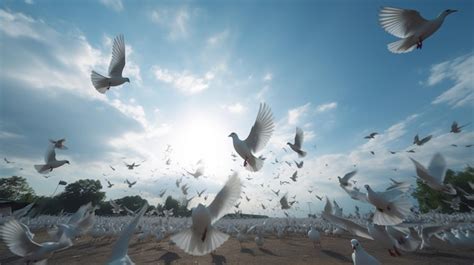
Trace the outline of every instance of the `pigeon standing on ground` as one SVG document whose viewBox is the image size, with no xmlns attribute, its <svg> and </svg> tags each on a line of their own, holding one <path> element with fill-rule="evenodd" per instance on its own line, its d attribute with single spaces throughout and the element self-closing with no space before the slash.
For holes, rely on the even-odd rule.
<svg viewBox="0 0 474 265">
<path fill-rule="evenodd" d="M 380 265 L 381 263 L 372 256 L 365 251 L 361 245 L 356 239 L 352 239 L 351 242 L 352 247 L 353 251 L 352 256 L 353 264 L 356 265 Z"/>
<path fill-rule="evenodd" d="M 264 103 L 263 102 L 260 106 L 258 114 L 255 122 L 252 128 L 248 137 L 244 141 L 240 140 L 237 134 L 233 131 L 228 137 L 232 137 L 234 149 L 244 160 L 244 165 L 248 170 L 253 172 L 258 171 L 263 167 L 264 159 L 261 157 L 256 158 L 254 154 L 260 151 L 264 148 L 271 137 L 273 133 L 274 129 L 274 124 L 271 110 L 269 106 Z"/>
<path fill-rule="evenodd" d="M 125 48 L 124 39 L 123 35 L 118 35 L 114 40 L 113 44 L 112 57 L 111 61 L 109 65 L 108 73 L 110 77 L 109 78 L 101 75 L 94 71 L 91 72 L 91 80 L 93 85 L 97 91 L 103 94 L 113 86 L 117 86 L 121 85 L 126 82 L 130 82 L 129 78 L 122 77 L 122 72 L 124 68 L 125 64 Z"/>
<path fill-rule="evenodd" d="M 307 153 L 306 152 L 302 150 L 302 146 L 304 139 L 304 133 L 302 129 L 298 127 L 297 126 L 294 142 L 294 144 L 293 144 L 289 142 L 286 144 L 289 145 L 291 149 L 297 153 L 300 158 L 305 157 Z"/>
<path fill-rule="evenodd" d="M 241 183 L 238 175 L 234 173 L 219 192 L 211 204 L 207 207 L 201 204 L 192 210 L 192 226 L 189 228 L 172 236 L 171 239 L 180 248 L 187 253 L 191 255 L 201 256 L 209 253 L 219 247 L 228 239 L 229 235 L 221 232 L 212 225 L 228 212 L 239 198 L 241 191 Z"/>
<path fill-rule="evenodd" d="M 308 232 L 308 238 L 313 242 L 313 246 L 316 247 L 316 245 L 320 245 L 318 246 L 321 247 L 320 234 L 318 230 L 313 226 L 311 226 L 311 228 Z"/>
<path fill-rule="evenodd" d="M 60 167 L 65 164 L 69 164 L 69 160 L 56 160 L 55 146 L 54 145 L 50 145 L 45 155 L 44 160 L 46 164 L 42 165 L 34 165 L 34 167 L 37 171 L 39 173 L 43 173 L 50 172 L 55 168 L 56 168 Z"/>
<path fill-rule="evenodd" d="M 448 9 L 440 13 L 438 17 L 432 20 L 427 20 L 422 17 L 418 11 L 414 10 L 404 9 L 389 7 L 383 7 L 379 14 L 379 22 L 383 29 L 389 33 L 401 39 L 395 42 L 388 44 L 388 49 L 393 53 L 408 53 L 416 48 L 421 50 L 424 39 L 425 40 L 437 31 L 441 26 L 446 16 L 458 11 L 454 10 Z"/>
<path fill-rule="evenodd" d="M 417 161 L 412 158 L 410 158 L 414 164 L 416 169 L 417 176 L 427 184 L 430 188 L 434 190 L 443 192 L 450 195 L 456 195 L 457 192 L 451 184 L 444 184 L 445 175 L 446 171 L 446 162 L 444 158 L 441 154 L 437 153 L 433 157 L 429 165 L 428 169 L 427 169 Z"/>
</svg>

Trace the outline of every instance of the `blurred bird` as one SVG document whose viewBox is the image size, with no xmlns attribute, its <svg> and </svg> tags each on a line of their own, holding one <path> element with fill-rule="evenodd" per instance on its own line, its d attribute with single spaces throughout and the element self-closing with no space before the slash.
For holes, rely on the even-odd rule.
<svg viewBox="0 0 474 265">
<path fill-rule="evenodd" d="M 349 181 L 357 172 L 357 170 L 355 170 L 345 174 L 343 178 L 342 179 L 339 175 L 338 178 L 339 182 L 341 186 L 351 186 L 351 183 L 350 185 Z"/>
<path fill-rule="evenodd" d="M 129 170 L 132 170 L 136 167 L 140 166 L 140 164 L 135 164 L 135 162 L 131 163 L 133 164 L 128 164 L 124 162 L 124 163 Z"/>
<path fill-rule="evenodd" d="M 52 139 L 48 140 L 53 144 L 55 148 L 65 150 L 69 149 L 64 145 L 64 142 L 67 140 L 63 138 L 64 139 L 54 140 L 50 140 Z"/>
<path fill-rule="evenodd" d="M 137 181 L 131 182 L 130 182 L 127 178 L 125 182 L 126 183 L 127 183 L 129 188 L 133 188 L 131 187 L 137 183 Z"/>
<path fill-rule="evenodd" d="M 118 86 L 126 82 L 130 82 L 129 78 L 122 77 L 122 73 L 125 65 L 125 55 L 126 55 L 124 39 L 123 35 L 118 35 L 120 36 L 115 37 L 113 44 L 112 57 L 111 61 L 109 65 L 108 73 L 110 77 L 108 78 L 99 74 L 93 70 L 91 73 L 91 80 L 93 85 L 97 91 L 103 94 L 113 86 Z"/>
<path fill-rule="evenodd" d="M 289 142 L 286 144 L 289 145 L 291 149 L 297 153 L 300 158 L 305 157 L 307 153 L 306 152 L 302 150 L 302 146 L 304 139 L 304 133 L 302 129 L 298 127 L 296 127 L 296 132 L 294 140 L 294 144 Z"/>
<path fill-rule="evenodd" d="M 388 49 L 393 53 L 406 53 L 416 49 L 422 49 L 423 41 L 429 37 L 439 29 L 447 16 L 458 11 L 456 10 L 447 9 L 439 14 L 438 17 L 432 20 L 427 20 L 422 17 L 418 11 L 414 10 L 389 7 L 384 7 L 380 10 L 379 17 L 379 21 L 382 28 L 389 33 L 401 39 L 387 45 Z"/>
<path fill-rule="evenodd" d="M 428 185 L 431 189 L 443 192 L 450 195 L 456 195 L 457 192 L 451 184 L 444 184 L 445 175 L 446 171 L 446 162 L 444 158 L 440 153 L 436 153 L 431 160 L 429 165 L 427 169 L 417 161 L 412 158 L 410 158 L 414 164 L 416 169 L 417 176 Z"/>
<path fill-rule="evenodd" d="M 298 173 L 298 171 L 295 171 L 292 176 L 292 177 L 289 178 L 295 182 L 297 181 Z"/>
<path fill-rule="evenodd" d="M 171 239 L 180 248 L 187 253 L 192 255 L 201 256 L 211 252 L 220 246 L 227 240 L 229 236 L 221 232 L 212 225 L 228 212 L 239 198 L 241 191 L 241 183 L 238 176 L 235 172 L 229 179 L 221 190 L 216 196 L 212 203 L 207 207 L 201 204 L 192 210 L 192 227 L 172 236 Z"/>
<path fill-rule="evenodd" d="M 45 155 L 44 160 L 46 164 L 42 165 L 34 165 L 34 167 L 37 171 L 39 173 L 43 173 L 50 172 L 55 168 L 56 168 L 60 167 L 65 164 L 69 164 L 69 160 L 56 160 L 56 156 L 55 149 L 54 145 L 51 145 L 48 149 Z"/>
<path fill-rule="evenodd" d="M 378 133 L 377 132 L 373 132 L 368 135 L 363 138 L 367 139 L 374 139 L 377 134 L 378 136 Z"/>
<path fill-rule="evenodd" d="M 381 263 L 372 256 L 365 251 L 361 245 L 356 239 L 351 239 L 351 244 L 353 251 L 352 255 L 353 265 L 380 265 Z"/>
<path fill-rule="evenodd" d="M 461 126 L 460 127 L 456 121 L 454 121 L 451 126 L 451 131 L 449 132 L 454 133 L 459 133 L 463 130 L 460 130 L 464 127 L 469 125 L 469 123 Z"/>
<path fill-rule="evenodd" d="M 421 146 L 428 142 L 430 139 L 431 141 L 432 135 L 427 136 L 420 140 L 418 134 L 414 137 L 413 145 L 414 144 L 415 144 L 419 146 Z"/>
</svg>

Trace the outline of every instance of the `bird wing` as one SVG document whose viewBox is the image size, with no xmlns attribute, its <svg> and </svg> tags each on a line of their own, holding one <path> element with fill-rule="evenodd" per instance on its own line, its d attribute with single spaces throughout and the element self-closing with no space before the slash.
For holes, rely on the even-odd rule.
<svg viewBox="0 0 474 265">
<path fill-rule="evenodd" d="M 408 37 L 412 35 L 428 21 L 421 16 L 418 11 L 414 10 L 394 8 L 392 7 L 384 7 L 380 10 L 379 17 L 379 22 L 383 29 L 389 33 L 399 38 L 404 38 Z"/>
<path fill-rule="evenodd" d="M 19 256 L 24 257 L 30 253 L 38 250 L 42 247 L 40 245 L 33 241 L 30 235 L 31 233 L 27 227 L 20 224 L 16 219 L 12 219 L 12 220 L 8 222 L 2 227 L 0 232 L 4 242 L 8 247 L 12 253 Z"/>
<path fill-rule="evenodd" d="M 343 178 L 342 177 L 343 182 L 347 182 L 346 183 L 357 173 L 357 170 L 353 170 L 355 171 L 352 171 L 348 173 L 345 174 Z"/>
<path fill-rule="evenodd" d="M 110 63 L 108 72 L 110 77 L 122 77 L 122 72 L 125 65 L 125 48 L 124 39 L 123 35 L 118 35 L 114 40 L 112 54 L 112 58 Z"/>
<path fill-rule="evenodd" d="M 432 177 L 437 179 L 440 183 L 443 183 L 444 181 L 446 169 L 446 162 L 444 158 L 440 153 L 436 153 L 433 157 L 430 163 L 428 168 L 428 172 Z"/>
<path fill-rule="evenodd" d="M 456 131 L 458 128 L 458 123 L 455 121 L 454 121 L 451 126 L 451 131 Z"/>
<path fill-rule="evenodd" d="M 295 146 L 299 149 L 301 149 L 304 139 L 304 133 L 302 129 L 298 127 L 296 128 L 295 141 Z"/>
<path fill-rule="evenodd" d="M 255 123 L 253 125 L 249 135 L 245 141 L 246 145 L 250 148 L 252 152 L 256 153 L 260 151 L 267 143 L 271 137 L 274 130 L 274 124 L 271 110 L 269 106 L 265 103 L 261 103 L 260 106 Z"/>
<path fill-rule="evenodd" d="M 208 207 L 211 217 L 212 223 L 218 220 L 225 214 L 226 214 L 227 210 L 232 208 L 235 202 L 239 199 L 241 191 L 241 184 L 240 179 L 237 173 L 234 173 L 227 181 L 223 188 L 219 192 L 216 196 L 213 201 Z"/>
<path fill-rule="evenodd" d="M 424 138 L 419 142 L 421 146 L 422 145 L 426 143 L 430 140 L 431 140 L 432 136 L 433 135 L 430 135 Z"/>
<path fill-rule="evenodd" d="M 147 209 L 149 204 L 145 203 L 138 213 L 124 230 L 123 230 L 112 251 L 112 255 L 111 256 L 110 261 L 115 261 L 120 259 L 126 256 L 127 255 L 129 242 L 134 233 L 136 227 L 141 218 Z"/>
<path fill-rule="evenodd" d="M 417 161 L 412 158 L 410 158 L 414 164 L 416 168 L 416 172 L 418 177 L 427 182 L 436 183 L 438 182 L 438 179 L 437 179 L 431 175 L 427 169 Z"/>
<path fill-rule="evenodd" d="M 55 149 L 54 145 L 51 144 L 48 148 L 45 154 L 44 160 L 46 164 L 48 164 L 54 161 L 56 161 L 56 156 Z"/>
</svg>

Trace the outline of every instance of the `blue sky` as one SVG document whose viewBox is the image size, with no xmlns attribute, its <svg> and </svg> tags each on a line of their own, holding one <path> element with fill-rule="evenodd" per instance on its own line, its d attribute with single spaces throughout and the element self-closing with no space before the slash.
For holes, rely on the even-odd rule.
<svg viewBox="0 0 474 265">
<path fill-rule="evenodd" d="M 462 124 L 474 122 L 473 33 L 464 31 L 472 22 L 474 7 L 472 1 L 398 1 L 262 1 L 258 3 L 247 1 L 206 2 L 186 1 L 130 1 L 110 0 L 57 2 L 59 1 L 2 1 L 0 8 L 0 66 L 0 155 L 14 161 L 14 165 L 2 163 L 0 174 L 5 177 L 16 173 L 25 176 L 39 194 L 50 194 L 59 179 L 71 181 L 86 177 L 104 180 L 104 175 L 117 185 L 106 191 L 109 198 L 140 194 L 155 203 L 160 201 L 156 194 L 164 188 L 172 195 L 181 194 L 174 184 L 185 169 L 192 170 L 197 160 L 204 159 L 208 177 L 200 180 L 183 178 L 192 187 L 191 192 L 207 187 L 211 197 L 218 190 L 232 169 L 241 170 L 247 192 L 255 197 L 251 202 L 243 201 L 242 206 L 246 212 L 262 212 L 257 201 L 272 198 L 270 188 L 296 194 L 302 211 L 293 210 L 294 215 L 305 214 L 307 200 L 312 202 L 313 211 L 323 206 L 306 191 L 309 186 L 315 193 L 337 199 L 347 212 L 353 211 L 353 203 L 338 186 L 336 177 L 350 171 L 357 163 L 359 183 L 369 183 L 380 189 L 386 186 L 389 176 L 413 182 L 414 168 L 405 152 L 391 156 L 387 150 L 409 150 L 414 134 L 434 135 L 433 139 L 411 156 L 426 164 L 434 153 L 440 152 L 447 157 L 449 168 L 460 169 L 474 159 L 474 149 L 463 147 L 474 142 L 472 124 L 459 135 L 449 134 L 450 125 L 455 120 Z M 401 55 L 390 54 L 385 45 L 396 40 L 378 25 L 378 10 L 382 5 L 416 9 L 426 18 L 433 18 L 448 7 L 461 11 L 448 16 L 441 29 L 424 43 L 423 49 Z M 278 127 L 264 154 L 268 159 L 263 171 L 246 180 L 249 174 L 240 168 L 242 161 L 231 161 L 232 144 L 228 134 L 233 131 L 246 138 L 262 100 L 271 106 Z M 96 92 L 89 79 L 90 70 L 106 73 L 110 58 L 112 38 L 123 33 L 127 47 L 127 63 L 124 73 L 132 82 L 113 89 L 104 96 Z M 292 139 L 296 125 L 302 127 L 306 134 L 305 147 L 309 153 L 297 184 L 281 186 L 272 176 L 280 172 L 280 180 L 288 180 L 294 170 L 284 164 L 279 166 L 269 163 L 276 158 L 291 161 L 298 158 L 280 149 Z M 47 180 L 35 172 L 32 165 L 42 162 L 48 139 L 66 137 L 69 150 L 57 152 L 57 157 L 69 159 L 71 164 L 55 170 Z M 128 172 L 122 162 L 144 161 L 143 166 Z M 121 184 L 125 178 L 139 182 L 132 190 Z M 380 132 L 380 136 L 368 143 L 363 137 L 373 131 Z M 282 212 L 268 209 L 263 213 L 280 216 Z M 163 152 L 169 143 L 174 148 L 170 155 Z M 270 209 L 277 204 L 274 200 L 265 202 Z M 114 165 L 118 171 L 112 171 L 107 165 Z M 164 164 L 169 157 L 172 165 Z"/>
</svg>

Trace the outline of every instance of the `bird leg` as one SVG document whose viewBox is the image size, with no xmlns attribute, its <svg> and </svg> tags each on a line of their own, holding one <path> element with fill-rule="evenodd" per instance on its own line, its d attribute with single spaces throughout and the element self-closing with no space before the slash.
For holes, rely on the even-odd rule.
<svg viewBox="0 0 474 265">
<path fill-rule="evenodd" d="M 247 156 L 244 161 L 244 165 L 243 163 L 244 167 L 246 167 L 248 162 L 247 161 Z"/>
<path fill-rule="evenodd" d="M 393 249 L 388 249 L 388 251 L 390 255 L 390 256 L 395 257 L 396 257 L 396 256 L 392 250 Z"/>
<path fill-rule="evenodd" d="M 420 37 L 417 43 L 416 49 L 422 49 L 423 44 L 422 41 L 421 37 Z"/>
<path fill-rule="evenodd" d="M 395 246 L 394 247 L 394 252 L 395 252 L 397 256 L 401 256 L 401 254 Z"/>
</svg>

